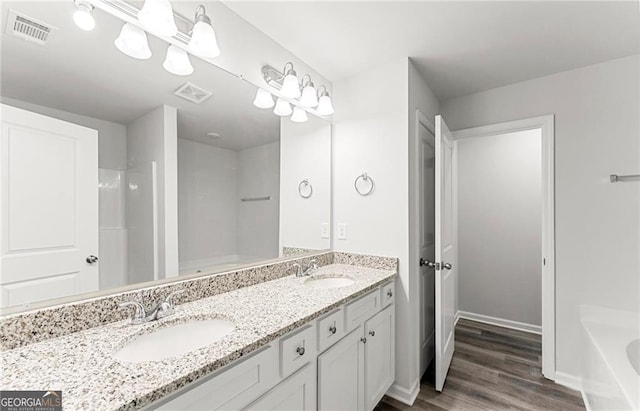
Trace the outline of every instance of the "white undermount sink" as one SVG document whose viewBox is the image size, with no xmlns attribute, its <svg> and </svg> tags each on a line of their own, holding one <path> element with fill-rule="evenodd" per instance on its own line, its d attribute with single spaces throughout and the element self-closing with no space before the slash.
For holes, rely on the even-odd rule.
<svg viewBox="0 0 640 411">
<path fill-rule="evenodd" d="M 211 344 L 222 339 L 236 328 L 232 322 L 222 319 L 198 319 L 188 322 L 178 323 L 155 330 L 134 339 L 115 352 L 114 357 L 122 362 L 138 363 L 148 361 L 157 361 L 172 357 L 177 357 Z"/>
<path fill-rule="evenodd" d="M 339 288 L 349 286 L 355 283 L 355 281 L 348 277 L 319 277 L 315 278 L 313 277 L 305 280 L 305 285 L 310 287 L 317 288 L 328 289 L 335 288 Z"/>
</svg>

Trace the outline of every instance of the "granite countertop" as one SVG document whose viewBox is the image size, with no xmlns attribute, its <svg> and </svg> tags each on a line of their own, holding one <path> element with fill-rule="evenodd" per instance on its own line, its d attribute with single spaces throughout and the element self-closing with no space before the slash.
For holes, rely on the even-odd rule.
<svg viewBox="0 0 640 411">
<path fill-rule="evenodd" d="M 62 390 L 63 406 L 64 410 L 124 410 L 139 409 L 186 385 L 198 378 L 220 368 L 319 316 L 395 277 L 396 271 L 367 268 L 350 265 L 332 264 L 319 268 L 312 276 L 348 276 L 355 280 L 354 284 L 346 287 L 330 289 L 312 288 L 304 284 L 308 277 L 300 278 L 289 276 L 228 292 L 177 306 L 175 315 L 161 320 L 139 325 L 131 325 L 129 320 L 121 321 L 33 344 L 0 353 L 0 386 L 2 390 Z M 138 363 L 121 363 L 111 355 L 137 335 L 175 323 L 185 322 L 195 318 L 221 318 L 231 320 L 235 325 L 235 330 L 217 342 L 179 357 L 168 358 L 164 360 Z"/>
</svg>

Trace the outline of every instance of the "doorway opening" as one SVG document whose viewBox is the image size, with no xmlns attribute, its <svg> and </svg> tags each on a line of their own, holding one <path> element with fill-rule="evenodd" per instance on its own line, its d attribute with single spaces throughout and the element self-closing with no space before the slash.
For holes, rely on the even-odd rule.
<svg viewBox="0 0 640 411">
<path fill-rule="evenodd" d="M 438 146 L 434 145 L 436 152 L 433 175 L 423 166 L 431 164 L 429 150 L 418 152 L 419 173 L 423 177 L 418 189 L 428 194 L 419 194 L 421 216 L 419 245 L 421 258 L 438 264 L 443 262 L 433 260 L 433 250 L 429 249 L 429 233 L 438 231 L 438 226 L 432 227 L 427 222 L 432 220 L 430 203 L 444 204 L 436 200 L 438 191 L 443 199 L 443 183 L 430 185 L 431 176 L 446 175 L 447 169 L 451 170 L 452 197 L 450 205 L 452 210 L 450 224 L 453 228 L 453 248 L 458 250 L 462 244 L 463 259 L 456 253 L 448 260 L 454 262 L 453 271 L 455 286 L 454 300 L 455 321 L 464 318 L 542 334 L 542 373 L 547 379 L 555 380 L 555 298 L 554 195 L 554 116 L 539 117 L 460 130 L 452 133 L 453 145 L 452 164 L 438 163 Z M 533 293 L 537 313 L 525 312 L 524 321 L 509 320 L 510 315 L 488 315 L 461 308 L 460 284 L 470 278 L 463 276 L 479 272 L 478 277 L 461 285 L 470 287 L 472 293 L 478 291 L 478 280 L 482 286 L 482 270 L 469 265 L 468 255 L 472 254 L 471 261 L 481 259 L 486 273 L 503 263 L 504 257 L 485 258 L 483 247 L 469 248 L 468 243 L 482 244 L 492 237 L 486 233 L 496 231 L 501 243 L 491 244 L 494 248 L 493 252 L 506 253 L 512 270 L 527 266 L 529 285 L 514 276 L 508 279 L 511 283 L 494 278 L 496 295 L 507 294 L 512 298 L 511 304 L 521 304 L 508 287 L 538 287 L 539 293 Z M 433 328 L 433 318 L 446 313 L 429 291 L 432 278 L 446 275 L 446 269 L 430 269 L 421 265 L 419 269 L 420 287 L 420 375 L 434 358 L 432 340 L 439 341 L 437 327 Z M 415 138 L 427 149 L 429 140 L 442 141 L 446 125 L 438 115 L 435 123 L 441 125 L 439 129 L 418 111 Z M 496 304 L 489 297 L 479 303 Z M 513 158 L 506 157 L 501 160 L 497 155 L 508 155 L 513 152 Z M 517 240 L 510 243 L 510 236 L 521 236 Z M 436 241 L 432 248 L 437 250 L 439 246 Z M 503 199 L 516 200 L 500 202 L 500 195 Z M 440 372 L 446 376 L 446 369 Z"/>
<path fill-rule="evenodd" d="M 462 310 L 458 304 L 458 317 L 466 318 L 542 334 L 542 373 L 547 379 L 555 380 L 555 318 L 554 175 L 554 119 L 552 115 L 539 117 L 466 129 L 453 132 L 456 148 L 456 175 L 454 179 L 458 225 L 458 244 L 462 246 L 462 253 L 482 253 L 483 247 L 476 246 L 489 238 L 502 243 L 492 243 L 493 250 L 504 254 L 504 259 L 484 258 L 495 268 L 510 260 L 515 273 L 518 267 L 537 267 L 539 275 L 509 279 L 494 277 L 494 281 L 500 282 L 498 292 L 512 297 L 516 287 L 525 292 L 527 287 L 540 289 L 540 295 L 529 293 L 539 299 L 520 311 L 521 321 L 509 319 L 507 315 L 484 315 Z M 487 237 L 473 235 L 473 229 L 480 231 L 492 229 L 498 234 Z M 479 260 L 479 255 L 473 255 L 466 261 L 459 261 L 464 276 L 465 264 Z M 508 310 L 516 304 L 525 305 L 516 300 L 503 302 L 502 310 Z M 473 251 L 464 245 L 464 241 L 476 243 Z M 467 285 L 478 288 L 477 281 L 483 278 L 475 278 Z M 505 200 L 503 208 L 496 200 L 499 196 Z M 492 207 L 488 219 L 485 206 Z M 526 313 L 527 309 L 540 311 Z M 477 172 L 484 166 L 481 176 Z"/>
</svg>

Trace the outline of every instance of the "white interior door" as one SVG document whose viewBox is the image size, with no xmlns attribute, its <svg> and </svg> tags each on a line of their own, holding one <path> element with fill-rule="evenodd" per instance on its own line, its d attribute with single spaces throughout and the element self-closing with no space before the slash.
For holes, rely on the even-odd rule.
<svg viewBox="0 0 640 411">
<path fill-rule="evenodd" d="M 454 241 L 454 220 L 452 187 L 453 169 L 452 165 L 454 152 L 453 136 L 441 116 L 436 116 L 435 160 L 435 261 L 432 265 L 435 269 L 436 331 L 436 376 L 435 387 L 437 391 L 442 391 L 454 351 L 454 322 L 456 307 L 456 268 L 457 246 Z"/>
<path fill-rule="evenodd" d="M 2 104 L 0 155 L 1 180 L 0 185 L 0 306 L 25 304 L 99 289 L 97 260 L 91 263 L 98 250 L 98 133 L 94 130 Z"/>
<path fill-rule="evenodd" d="M 419 171 L 418 175 L 419 217 L 419 257 L 423 263 L 435 260 L 435 137 L 432 131 L 428 128 L 426 118 L 418 113 L 417 135 Z M 434 268 L 426 264 L 420 264 L 420 345 L 421 349 L 420 358 L 420 374 L 422 376 L 435 356 L 435 277 Z"/>
</svg>

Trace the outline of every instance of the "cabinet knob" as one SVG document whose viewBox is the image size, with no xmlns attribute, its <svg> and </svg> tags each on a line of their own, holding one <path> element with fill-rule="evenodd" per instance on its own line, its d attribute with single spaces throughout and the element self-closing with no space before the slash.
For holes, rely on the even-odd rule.
<svg viewBox="0 0 640 411">
<path fill-rule="evenodd" d="M 389 298 L 393 296 L 393 294 L 392 290 L 388 290 L 387 293 L 387 295 Z"/>
<path fill-rule="evenodd" d="M 332 334 L 336 334 L 337 330 L 336 326 L 330 326 L 329 328 L 329 332 Z"/>
<path fill-rule="evenodd" d="M 368 340 L 364 337 L 361 337 L 360 341 L 364 343 L 368 342 L 366 341 Z"/>
<path fill-rule="evenodd" d="M 305 348 L 303 347 L 298 347 L 296 350 L 296 351 L 300 356 L 304 355 L 305 351 Z"/>
<path fill-rule="evenodd" d="M 373 337 L 374 335 L 375 337 L 375 332 L 376 331 L 373 330 L 369 331 L 369 335 Z"/>
</svg>

